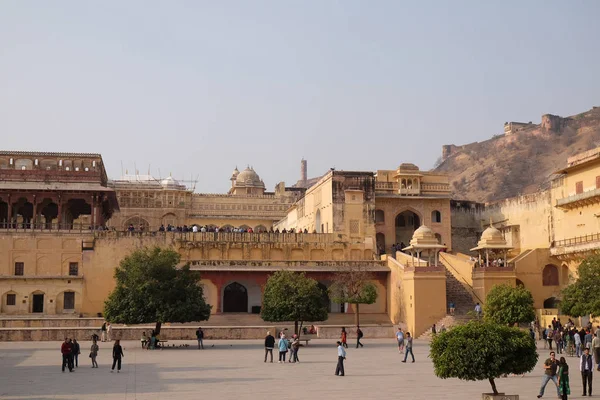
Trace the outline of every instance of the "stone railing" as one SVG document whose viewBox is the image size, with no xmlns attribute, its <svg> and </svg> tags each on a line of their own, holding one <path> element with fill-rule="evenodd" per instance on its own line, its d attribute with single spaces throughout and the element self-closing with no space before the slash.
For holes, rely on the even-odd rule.
<svg viewBox="0 0 600 400">
<path fill-rule="evenodd" d="M 573 246 L 581 244 L 585 244 L 593 242 L 600 241 L 600 233 L 594 233 L 596 234 L 591 234 L 555 241 L 552 243 L 552 247 L 562 247 Z"/>
<path fill-rule="evenodd" d="M 191 260 L 190 264 L 192 268 L 231 266 L 247 267 L 245 266 L 256 267 L 278 267 L 282 266 L 295 267 L 304 267 L 308 266 L 313 267 L 327 267 L 344 270 L 351 269 L 357 269 L 371 271 L 377 271 L 388 272 L 387 261 L 377 260 L 358 260 L 336 261 L 295 260 L 269 260 L 265 261 L 259 260 Z"/>
<path fill-rule="evenodd" d="M 600 202 L 600 188 L 596 189 L 590 190 L 579 194 L 572 195 L 561 199 L 557 199 L 556 206 L 560 208 L 571 208 L 580 206 L 593 204 L 599 202 Z"/>
</svg>

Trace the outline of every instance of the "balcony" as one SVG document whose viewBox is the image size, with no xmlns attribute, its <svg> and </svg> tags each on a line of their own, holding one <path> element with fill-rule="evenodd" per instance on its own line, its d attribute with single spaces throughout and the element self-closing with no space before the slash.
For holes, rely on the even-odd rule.
<svg viewBox="0 0 600 400">
<path fill-rule="evenodd" d="M 595 189 L 586 191 L 582 193 L 569 196 L 561 199 L 557 199 L 556 207 L 563 209 L 568 210 L 589 205 L 598 204 L 600 203 L 600 188 Z"/>
<path fill-rule="evenodd" d="M 550 251 L 552 256 L 567 256 L 571 254 L 582 253 L 590 253 L 600 249 L 600 233 L 595 233 L 593 234 L 585 235 L 562 240 L 554 241 L 551 246 Z"/>
<path fill-rule="evenodd" d="M 375 182 L 375 188 L 376 192 L 387 192 L 387 194 L 391 194 L 403 196 L 416 196 L 439 195 L 448 195 L 450 192 L 450 185 L 442 183 L 421 183 L 420 187 L 405 187 L 399 188 L 398 182 Z"/>
</svg>

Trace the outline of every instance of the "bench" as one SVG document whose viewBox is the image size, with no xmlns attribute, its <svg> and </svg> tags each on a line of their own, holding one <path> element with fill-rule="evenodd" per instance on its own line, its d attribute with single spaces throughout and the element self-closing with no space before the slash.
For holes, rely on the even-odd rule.
<svg viewBox="0 0 600 400">
<path fill-rule="evenodd" d="M 300 342 L 305 342 L 305 343 L 307 347 L 311 339 L 315 338 L 318 336 L 315 334 L 305 334 L 300 336 Z"/>
</svg>

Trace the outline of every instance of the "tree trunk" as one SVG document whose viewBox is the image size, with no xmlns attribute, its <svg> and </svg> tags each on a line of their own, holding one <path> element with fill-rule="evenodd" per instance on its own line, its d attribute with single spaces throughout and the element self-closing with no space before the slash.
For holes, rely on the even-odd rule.
<svg viewBox="0 0 600 400">
<path fill-rule="evenodd" d="M 160 332 L 161 327 L 162 323 L 160 322 L 156 322 L 155 329 L 155 333 L 157 336 Z"/>
<path fill-rule="evenodd" d="M 494 378 L 489 378 L 489 381 L 490 383 L 494 394 L 497 395 L 498 393 L 495 383 Z"/>
<path fill-rule="evenodd" d="M 294 327 L 294 332 L 297 336 L 298 334 L 298 322 L 296 319 Z"/>
<path fill-rule="evenodd" d="M 355 324 L 358 328 L 359 324 L 359 304 L 357 303 L 353 305 L 355 305 Z"/>
<path fill-rule="evenodd" d="M 297 334 L 298 336 L 298 340 L 300 340 L 300 336 L 302 332 L 302 329 L 303 321 L 300 321 L 299 329 Z"/>
</svg>

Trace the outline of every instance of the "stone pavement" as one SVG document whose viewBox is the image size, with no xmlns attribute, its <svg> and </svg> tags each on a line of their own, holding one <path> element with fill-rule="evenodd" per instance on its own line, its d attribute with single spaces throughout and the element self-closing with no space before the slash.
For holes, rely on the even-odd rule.
<svg viewBox="0 0 600 400">
<path fill-rule="evenodd" d="M 263 363 L 262 341 L 209 341 L 204 351 L 196 350 L 191 340 L 187 349 L 141 350 L 139 342 L 129 341 L 123 343 L 125 356 L 122 373 L 109 373 L 112 343 L 101 343 L 98 361 L 101 368 L 92 369 L 88 356 L 89 342 L 81 342 L 80 366 L 74 373 L 61 373 L 60 342 L 0 342 L 0 399 L 23 399 L 138 400 L 171 399 L 183 400 L 204 398 L 213 399 L 264 399 L 269 397 L 281 399 L 375 399 L 408 398 L 412 400 L 427 399 L 481 399 L 481 393 L 489 391 L 489 382 L 465 382 L 454 379 L 442 380 L 435 377 L 431 361 L 427 358 L 428 342 L 416 341 L 414 352 L 418 362 L 402 364 L 394 340 L 365 340 L 365 347 L 360 349 L 349 348 L 345 377 L 334 376 L 337 357 L 335 340 L 315 340 L 307 347 L 302 347 L 299 354 L 301 363 L 293 364 Z M 498 379 L 497 384 L 500 391 L 521 395 L 521 400 L 536 399 L 542 373 L 542 364 L 548 350 L 541 350 L 540 364 L 533 373 L 526 376 Z M 575 358 L 567 358 L 572 370 L 571 380 L 573 399 L 581 398 L 581 380 Z M 549 383 L 545 398 L 555 399 L 556 393 Z M 600 396 L 600 388 L 597 384 L 598 374 L 593 375 Z"/>
</svg>

